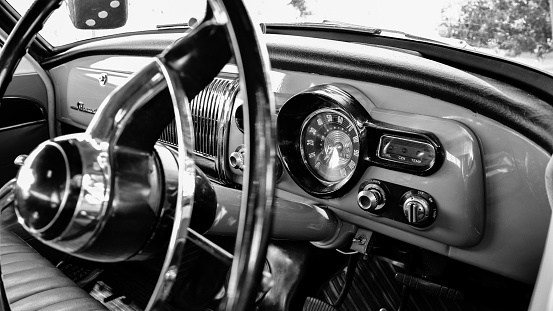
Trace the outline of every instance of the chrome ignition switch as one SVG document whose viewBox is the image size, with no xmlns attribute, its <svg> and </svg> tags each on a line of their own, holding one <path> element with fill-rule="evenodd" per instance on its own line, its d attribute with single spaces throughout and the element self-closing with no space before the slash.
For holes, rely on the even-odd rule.
<svg viewBox="0 0 553 311">
<path fill-rule="evenodd" d="M 430 225 L 434 221 L 437 216 L 437 208 L 433 197 L 424 191 L 416 190 L 412 190 L 405 193 L 402 197 L 400 201 L 405 216 L 408 223 L 416 227 L 424 227 Z"/>
<path fill-rule="evenodd" d="M 386 196 L 385 185 L 381 181 L 377 180 L 370 180 L 361 184 L 358 192 L 357 199 L 358 206 L 365 211 L 375 214 L 380 214 L 385 209 L 383 209 L 386 203 Z"/>
</svg>

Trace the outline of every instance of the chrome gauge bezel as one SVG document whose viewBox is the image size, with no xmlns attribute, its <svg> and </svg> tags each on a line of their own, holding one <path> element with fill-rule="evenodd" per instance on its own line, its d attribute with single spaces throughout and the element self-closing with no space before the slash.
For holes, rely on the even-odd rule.
<svg viewBox="0 0 553 311">
<path fill-rule="evenodd" d="M 367 167 L 367 127 L 370 117 L 367 111 L 357 99 L 343 89 L 335 85 L 327 84 L 312 87 L 290 98 L 280 109 L 277 120 L 278 148 L 279 155 L 286 170 L 295 183 L 308 193 L 318 198 L 330 198 L 337 197 L 347 192 L 358 180 Z M 311 117 L 327 109 L 346 118 L 355 128 L 356 134 L 359 138 L 359 154 L 356 166 L 345 178 L 334 182 L 327 181 L 319 177 L 317 173 L 312 171 L 309 164 L 305 160 L 302 149 L 302 131 Z"/>
<path fill-rule="evenodd" d="M 347 113 L 340 109 L 323 108 L 315 111 L 306 117 L 301 127 L 300 132 L 300 137 L 299 144 L 301 157 L 304 164 L 309 170 L 313 175 L 316 178 L 322 183 L 330 186 L 335 184 L 348 182 L 347 181 L 354 175 L 355 171 L 359 164 L 359 153 L 356 157 L 355 166 L 347 175 L 336 181 L 331 181 L 323 179 L 318 172 L 314 170 L 314 169 L 308 161 L 306 151 L 304 147 L 304 140 L 306 137 L 306 128 L 317 115 L 325 113 L 330 113 L 338 115 L 351 124 L 356 137 L 359 139 L 360 132 L 359 131 L 359 125 Z M 360 147 L 360 140 L 357 143 Z M 355 142 L 352 141 L 353 145 Z M 356 150 L 360 151 L 359 148 Z"/>
</svg>

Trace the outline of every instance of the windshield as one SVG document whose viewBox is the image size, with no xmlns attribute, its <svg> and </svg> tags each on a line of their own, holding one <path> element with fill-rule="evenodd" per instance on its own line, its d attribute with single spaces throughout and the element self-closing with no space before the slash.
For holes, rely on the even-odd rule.
<svg viewBox="0 0 553 311">
<path fill-rule="evenodd" d="M 551 8 L 547 0 L 374 0 L 243 0 L 255 22 L 306 22 L 347 23 L 398 31 L 462 48 L 475 50 L 511 59 L 553 73 L 552 33 Z M 69 18 L 66 8 L 56 11 L 47 22 L 40 34 L 50 43 L 55 46 L 62 45 L 85 39 L 120 33 L 155 29 L 159 26 L 166 25 L 187 23 L 190 18 L 202 19 L 206 5 L 205 1 L 161 0 L 128 0 L 128 21 L 124 27 L 111 30 L 79 30 L 74 28 Z M 10 0 L 10 4 L 20 13 L 24 13 L 33 0 Z"/>
</svg>

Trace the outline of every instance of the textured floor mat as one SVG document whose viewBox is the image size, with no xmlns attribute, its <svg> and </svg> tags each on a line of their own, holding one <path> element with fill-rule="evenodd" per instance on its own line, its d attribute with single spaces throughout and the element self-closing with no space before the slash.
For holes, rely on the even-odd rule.
<svg viewBox="0 0 553 311">
<path fill-rule="evenodd" d="M 90 283 L 94 281 L 103 271 L 102 269 L 89 267 L 84 267 L 78 264 L 66 263 L 62 261 L 56 267 L 72 280 L 80 287 L 82 288 L 86 286 Z"/>
<path fill-rule="evenodd" d="M 334 307 L 318 299 L 312 297 L 308 297 L 304 305 L 302 310 L 305 311 L 338 311 Z"/>
<path fill-rule="evenodd" d="M 358 262 L 356 272 L 352 286 L 344 303 L 340 309 L 342 311 L 377 311 L 383 309 L 388 311 L 397 310 L 400 305 L 402 286 L 394 280 L 395 272 L 404 272 L 389 262 L 374 258 L 367 261 L 361 260 Z M 490 308 L 466 301 L 455 301 L 429 296 L 411 289 L 407 306 L 407 310 L 423 310 L 427 311 L 436 310 L 490 310 Z M 336 300 L 345 281 L 345 272 L 344 271 L 334 276 L 320 291 L 319 298 L 324 301 L 331 304 Z"/>
<path fill-rule="evenodd" d="M 112 293 L 127 298 L 121 302 L 130 301 L 134 307 L 129 309 L 120 304 L 117 308 L 108 307 L 112 310 L 134 310 L 145 309 L 154 289 L 160 273 L 164 258 L 160 257 L 152 260 L 139 262 L 128 262 L 106 266 L 104 273 L 99 277 L 99 281 L 112 289 Z M 193 245 L 190 245 L 179 267 L 180 272 L 178 279 L 196 266 L 193 265 L 198 261 L 197 257 L 201 250 Z M 176 311 L 176 309 L 169 304 L 165 304 L 162 310 L 167 311 Z"/>
<path fill-rule="evenodd" d="M 373 258 L 370 262 L 360 260 L 357 265 L 356 274 L 352 285 L 341 310 L 379 310 L 382 308 L 389 310 L 396 310 L 399 305 L 401 286 L 395 283 L 394 277 L 395 271 L 393 265 Z M 337 298 L 345 282 L 345 271 L 334 276 L 322 290 L 322 300 L 332 304 Z"/>
</svg>

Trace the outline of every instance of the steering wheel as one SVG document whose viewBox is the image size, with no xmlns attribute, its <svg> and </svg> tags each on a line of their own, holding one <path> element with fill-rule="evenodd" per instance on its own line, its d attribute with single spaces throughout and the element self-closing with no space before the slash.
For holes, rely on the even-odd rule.
<svg viewBox="0 0 553 311">
<path fill-rule="evenodd" d="M 275 107 L 268 79 L 269 64 L 266 50 L 261 44 L 245 8 L 240 0 L 210 0 L 205 20 L 190 33 L 167 49 L 104 101 L 85 133 L 58 137 L 42 143 L 29 156 L 20 170 L 15 186 L 15 208 L 20 223 L 39 240 L 52 247 L 75 256 L 95 261 L 112 262 L 144 258 L 166 249 L 166 255 L 162 270 L 147 309 L 155 309 L 170 300 L 173 305 L 191 310 L 201 309 L 221 289 L 228 269 L 210 267 L 190 273 L 179 266 L 189 247 L 188 240 L 211 254 L 216 266 L 232 265 L 222 310 L 247 310 L 252 309 L 265 258 L 271 222 L 274 192 L 275 142 Z M 195 166 L 193 157 L 194 135 L 188 101 L 208 85 L 230 59 L 232 49 L 239 69 L 246 119 L 245 143 L 253 148 L 247 148 L 242 201 L 234 257 L 200 234 L 208 229 L 213 222 L 216 204 L 214 191 L 206 177 Z M 61 0 L 37 0 L 19 21 L 6 42 L 0 54 L 0 95 L 4 94 L 19 61 L 49 15 L 61 5 Z M 162 131 L 174 117 L 177 125 L 179 144 L 177 152 L 155 143 Z"/>
</svg>

